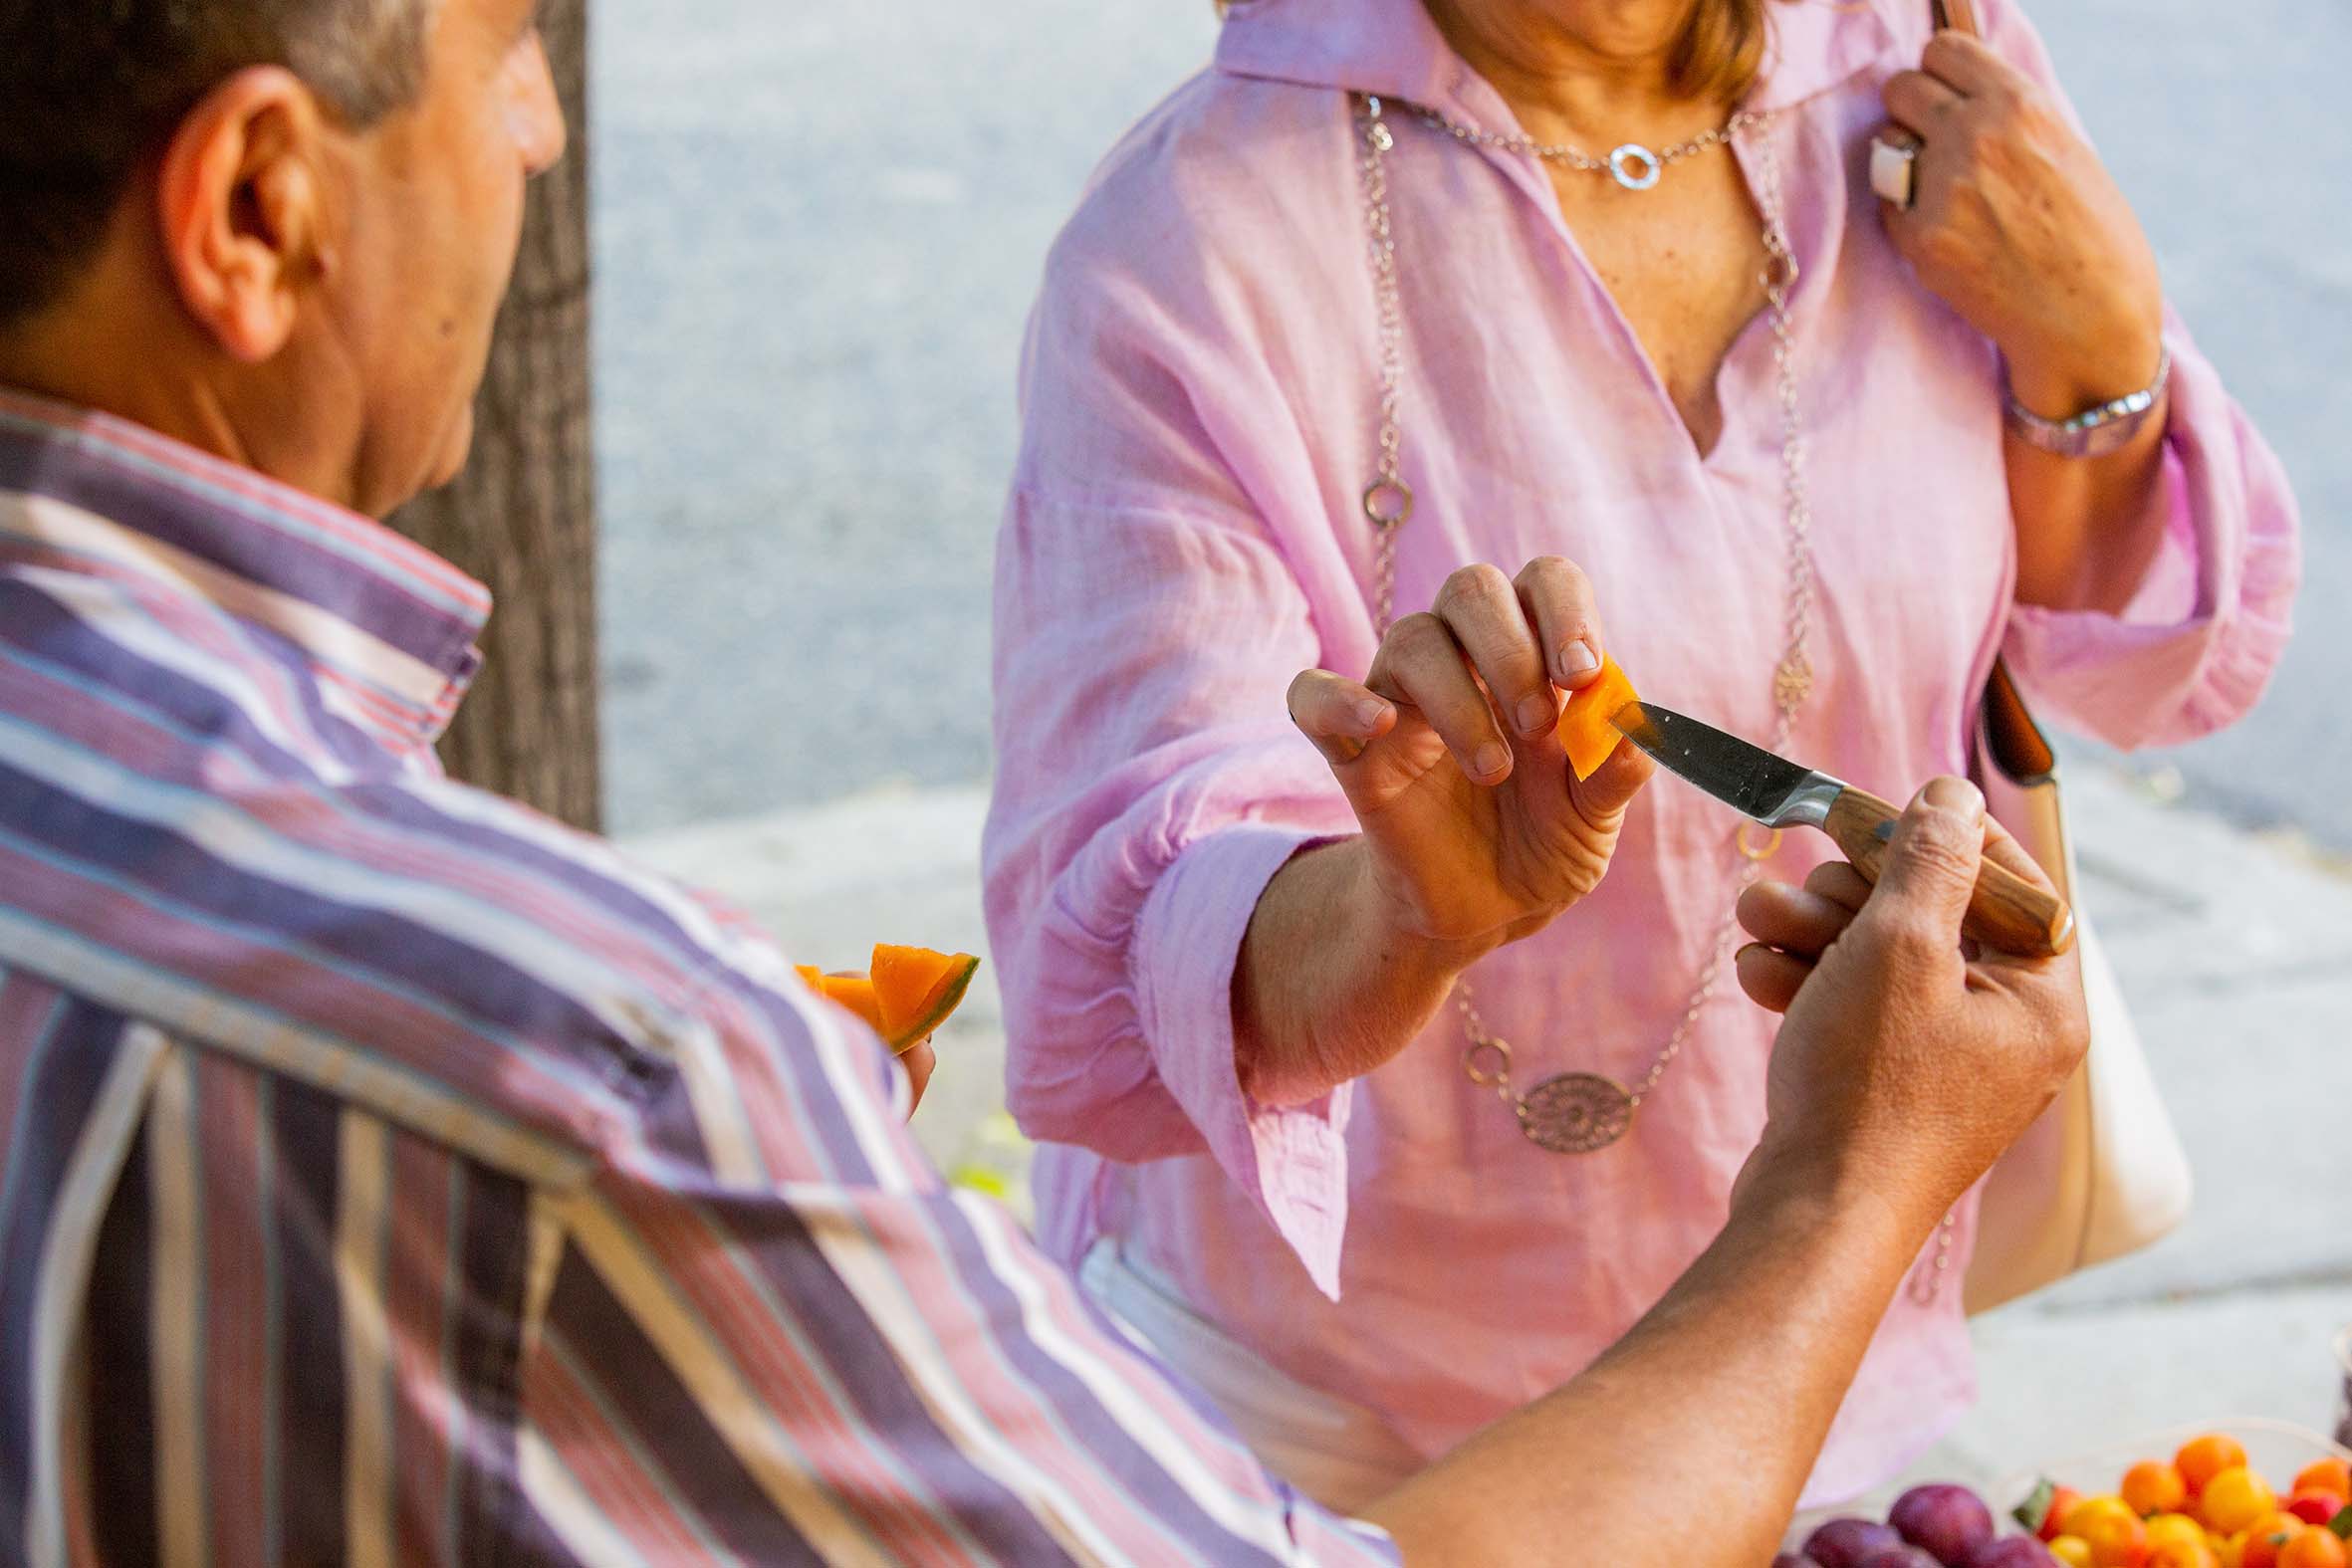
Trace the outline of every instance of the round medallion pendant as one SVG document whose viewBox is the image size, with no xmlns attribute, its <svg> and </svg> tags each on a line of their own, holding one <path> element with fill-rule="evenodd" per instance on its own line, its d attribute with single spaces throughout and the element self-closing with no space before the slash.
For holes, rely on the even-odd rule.
<svg viewBox="0 0 2352 1568">
<path fill-rule="evenodd" d="M 1648 148 L 1637 143 L 1627 143 L 1614 148 L 1607 158 L 1609 171 L 1616 182 L 1629 191 L 1647 191 L 1658 184 L 1663 168 L 1663 160 Z"/>
<path fill-rule="evenodd" d="M 1520 1101 L 1518 1113 L 1526 1137 L 1550 1152 L 1569 1154 L 1596 1152 L 1620 1140 L 1629 1128 L 1635 1107 L 1628 1091 L 1613 1080 L 1592 1073 L 1574 1072 L 1553 1076 L 1535 1085 Z"/>
</svg>

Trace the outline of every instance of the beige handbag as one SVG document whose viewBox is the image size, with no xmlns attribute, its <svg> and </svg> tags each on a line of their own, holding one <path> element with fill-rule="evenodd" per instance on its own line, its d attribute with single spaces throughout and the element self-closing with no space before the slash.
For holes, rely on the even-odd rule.
<svg viewBox="0 0 2352 1568">
<path fill-rule="evenodd" d="M 1968 1312 L 1981 1313 L 2058 1281 L 2069 1274 L 2146 1247 L 2178 1227 L 2188 1212 L 2193 1184 L 2188 1158 L 2157 1088 L 2113 972 L 2082 906 L 2053 751 L 2023 702 L 2005 666 L 1997 662 L 1981 712 L 1974 771 L 1994 815 L 2046 872 L 2075 909 L 2091 1038 L 2087 1057 L 2059 1098 L 1985 1178 L 1975 1251 L 1967 1271 L 1964 1298 Z"/>
</svg>

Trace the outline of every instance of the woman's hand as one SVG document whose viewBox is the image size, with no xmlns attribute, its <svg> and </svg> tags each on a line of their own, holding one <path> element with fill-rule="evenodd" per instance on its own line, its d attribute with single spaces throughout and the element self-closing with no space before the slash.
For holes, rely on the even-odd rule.
<svg viewBox="0 0 2352 1568">
<path fill-rule="evenodd" d="M 1490 563 L 1464 567 L 1449 577 L 1430 612 L 1404 617 L 1386 636 L 1363 685 L 1323 670 L 1301 673 L 1290 691 L 1291 716 L 1327 759 L 1361 825 L 1367 879 L 1386 926 L 1399 938 L 1472 957 L 1536 931 L 1594 888 L 1608 868 L 1626 806 L 1653 769 L 1627 745 L 1583 784 L 1575 782 L 1556 732 L 1561 689 L 1587 686 L 1599 673 L 1604 650 L 1590 583 L 1571 562 L 1549 556 L 1529 562 L 1515 580 Z"/>
<path fill-rule="evenodd" d="M 1890 117 L 1922 139 L 1914 168 L 1914 206 L 1884 209 L 1889 236 L 1929 288 L 1995 342 L 2007 360 L 2012 390 L 2030 410 L 2057 420 L 2149 385 L 2160 357 L 2164 298 L 2155 256 L 2131 208 L 2097 156 L 2042 89 L 1974 36 L 1943 31 L 1926 48 L 1920 69 L 1891 78 L 1882 95 Z"/>
</svg>

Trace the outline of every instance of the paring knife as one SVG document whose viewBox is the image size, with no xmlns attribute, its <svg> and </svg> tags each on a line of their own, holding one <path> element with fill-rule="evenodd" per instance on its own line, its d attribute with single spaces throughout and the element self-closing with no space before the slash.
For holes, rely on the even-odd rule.
<svg viewBox="0 0 2352 1568">
<path fill-rule="evenodd" d="M 1900 809 L 1828 775 L 1809 770 L 1713 727 L 1653 704 L 1630 703 L 1611 718 L 1614 727 L 1669 771 L 1763 824 L 1775 828 L 1807 826 L 1825 831 L 1869 882 L 1876 884 Z M 1982 867 L 1965 926 L 1966 934 L 1993 948 L 2022 957 L 2052 957 L 2068 951 L 2075 937 L 2074 913 L 2065 901 L 1988 860 Z"/>
</svg>

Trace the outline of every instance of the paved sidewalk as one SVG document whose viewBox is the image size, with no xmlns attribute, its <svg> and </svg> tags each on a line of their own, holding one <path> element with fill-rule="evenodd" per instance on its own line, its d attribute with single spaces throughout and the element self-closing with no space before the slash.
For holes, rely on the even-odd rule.
<svg viewBox="0 0 2352 1568">
<path fill-rule="evenodd" d="M 2198 1202 L 2188 1226 L 2157 1248 L 1980 1321 L 1983 1403 L 1922 1467 L 1923 1472 L 1988 1482 L 2044 1457 L 2099 1451 L 2138 1434 L 2230 1414 L 2273 1417 L 2323 1429 L 2335 1420 L 2329 1337 L 2352 1317 L 2352 867 L 2166 803 L 2157 789 L 2119 775 L 2078 767 L 2069 782 L 2089 905 L 2100 926 L 2199 1173 Z M 633 847 L 674 874 L 728 893 L 763 917 L 798 961 L 847 968 L 877 938 L 986 953 L 977 893 L 977 848 L 985 795 L 969 790 L 879 793 L 777 816 L 696 826 L 634 841 Z M 991 1157 L 986 1138 L 1001 1097 L 1002 1011 L 987 968 L 939 1043 L 940 1071 L 916 1131 L 949 1167 Z"/>
</svg>

